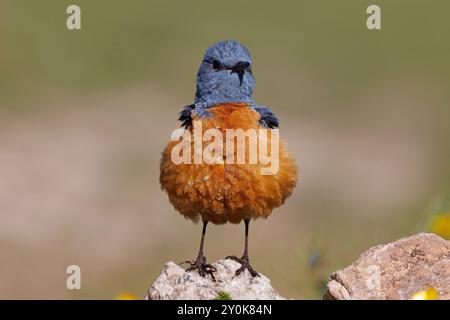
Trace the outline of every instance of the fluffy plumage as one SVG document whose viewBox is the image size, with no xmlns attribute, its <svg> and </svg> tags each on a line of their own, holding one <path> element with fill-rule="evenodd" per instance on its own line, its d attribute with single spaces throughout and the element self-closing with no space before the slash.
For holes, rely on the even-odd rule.
<svg viewBox="0 0 450 320">
<path fill-rule="evenodd" d="M 173 142 L 168 145 L 163 153 L 160 179 L 162 187 L 167 191 L 171 203 L 183 216 L 194 221 L 202 218 L 215 224 L 222 224 L 228 222 L 237 223 L 246 218 L 257 218 L 269 216 L 273 209 L 283 204 L 285 200 L 292 192 L 295 186 L 297 177 L 297 168 L 291 153 L 287 150 L 285 142 L 280 140 L 279 172 L 274 175 L 261 175 L 261 164 L 183 164 L 175 165 L 171 160 L 171 149 L 179 142 Z M 212 128 L 220 128 L 225 138 L 225 129 L 254 129 L 263 128 L 260 121 L 261 117 L 257 111 L 247 104 L 222 104 L 208 109 L 212 116 L 202 118 L 194 115 L 193 119 L 202 121 L 203 131 Z"/>
<path fill-rule="evenodd" d="M 170 142 L 162 155 L 160 180 L 162 188 L 167 191 L 171 203 L 182 215 L 194 221 L 201 219 L 217 224 L 229 222 L 238 223 L 243 219 L 266 217 L 270 215 L 273 209 L 283 204 L 285 200 L 293 191 L 297 178 L 297 168 L 291 153 L 287 150 L 285 142 L 280 140 L 279 171 L 274 175 L 261 175 L 261 164 L 174 164 L 171 159 L 172 148 L 179 142 Z M 252 97 L 255 81 L 252 71 L 252 61 L 248 48 L 235 41 L 221 41 L 207 49 L 200 65 L 197 75 L 197 88 L 194 103 L 185 107 L 178 116 L 182 126 L 192 131 L 192 120 L 202 121 L 203 131 L 212 128 L 220 129 L 225 137 L 225 129 L 241 129 L 278 128 L 279 121 L 271 109 L 255 104 Z"/>
</svg>

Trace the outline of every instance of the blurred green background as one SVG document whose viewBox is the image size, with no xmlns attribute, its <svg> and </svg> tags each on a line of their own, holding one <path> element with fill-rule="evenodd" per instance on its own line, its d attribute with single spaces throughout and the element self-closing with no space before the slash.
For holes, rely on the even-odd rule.
<svg viewBox="0 0 450 320">
<path fill-rule="evenodd" d="M 448 198 L 450 187 L 450 44 L 449 1 L 375 1 L 382 9 L 382 31 L 369 31 L 366 27 L 366 8 L 372 1 L 166 1 L 124 1 L 0 0 L 0 298 L 114 298 L 124 291 L 142 296 L 168 260 L 177 262 L 195 257 L 201 229 L 180 217 L 170 205 L 158 182 L 160 154 L 177 124 L 177 113 L 194 99 L 196 72 L 204 50 L 218 40 L 235 39 L 247 45 L 253 55 L 256 80 L 255 101 L 273 108 L 281 122 L 281 135 L 288 141 L 303 172 L 293 196 L 267 220 L 252 224 L 250 250 L 253 267 L 272 279 L 272 284 L 284 297 L 320 299 L 328 274 L 349 264 L 371 246 L 428 229 L 431 216 L 449 211 Z M 208 261 L 243 252 L 243 225 L 210 226 L 205 248 Z M 66 266 L 77 263 L 82 269 L 82 291 L 66 290 Z M 81 5 L 82 31 L 66 30 L 66 7 L 71 4 Z"/>
</svg>

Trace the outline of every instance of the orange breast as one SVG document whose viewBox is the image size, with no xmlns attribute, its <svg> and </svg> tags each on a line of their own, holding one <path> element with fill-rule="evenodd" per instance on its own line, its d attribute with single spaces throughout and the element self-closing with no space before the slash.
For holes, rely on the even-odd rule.
<svg viewBox="0 0 450 320">
<path fill-rule="evenodd" d="M 229 222 L 238 223 L 245 218 L 268 217 L 274 208 L 283 204 L 285 200 L 292 192 L 295 186 L 297 178 L 297 167 L 291 154 L 287 149 L 284 141 L 280 139 L 279 154 L 279 169 L 275 175 L 261 175 L 261 169 L 264 165 L 260 163 L 250 164 L 249 160 L 248 147 L 245 156 L 246 160 L 244 164 L 226 163 L 227 151 L 223 152 L 223 163 L 217 164 L 193 164 L 194 152 L 191 155 L 192 163 L 175 164 L 171 157 L 173 148 L 180 143 L 176 141 L 170 142 L 162 154 L 160 179 L 161 185 L 167 192 L 171 203 L 181 214 L 195 222 L 200 218 L 218 224 Z M 219 129 L 223 136 L 223 142 L 225 146 L 227 129 L 260 129 L 258 113 L 246 104 L 224 104 L 207 109 L 213 115 L 200 118 L 194 115 L 192 119 L 200 121 L 203 132 L 211 128 Z M 211 143 L 203 141 L 203 148 Z M 234 157 L 236 157 L 237 148 L 233 148 Z M 194 142 L 190 141 L 190 145 L 194 151 Z M 194 128 L 189 128 L 191 134 Z"/>
</svg>

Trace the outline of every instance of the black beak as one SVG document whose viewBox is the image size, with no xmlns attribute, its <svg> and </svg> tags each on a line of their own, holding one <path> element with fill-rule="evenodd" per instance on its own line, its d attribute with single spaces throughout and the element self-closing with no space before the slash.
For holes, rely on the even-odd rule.
<svg viewBox="0 0 450 320">
<path fill-rule="evenodd" d="M 242 85 L 243 79 L 245 72 L 250 65 L 250 62 L 240 61 L 232 67 L 230 68 L 231 70 L 230 74 L 233 73 L 237 73 L 238 76 L 240 81 L 240 86 Z"/>
</svg>

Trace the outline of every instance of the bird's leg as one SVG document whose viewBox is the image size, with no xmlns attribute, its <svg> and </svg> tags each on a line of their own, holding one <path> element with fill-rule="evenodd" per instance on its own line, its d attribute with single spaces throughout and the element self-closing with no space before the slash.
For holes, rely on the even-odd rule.
<svg viewBox="0 0 450 320">
<path fill-rule="evenodd" d="M 245 225 L 245 245 L 244 252 L 241 258 L 239 258 L 235 256 L 230 256 L 226 257 L 226 259 L 230 259 L 238 262 L 242 265 L 241 266 L 240 268 L 236 270 L 235 275 L 238 276 L 246 269 L 248 270 L 253 277 L 258 276 L 260 276 L 258 272 L 255 271 L 252 267 L 249 262 L 248 249 L 248 235 L 250 219 L 244 219 Z"/>
<path fill-rule="evenodd" d="M 214 278 L 213 272 L 217 271 L 215 267 L 210 264 L 206 264 L 206 257 L 205 257 L 203 252 L 204 240 L 206 231 L 206 227 L 208 223 L 208 221 L 203 221 L 203 224 L 201 240 L 198 255 L 195 261 L 185 261 L 181 263 L 189 263 L 189 267 L 185 270 L 188 272 L 194 270 L 198 270 L 199 275 L 203 277 L 204 277 L 208 274 L 212 276 L 211 277 L 215 282 L 215 276 Z"/>
</svg>

